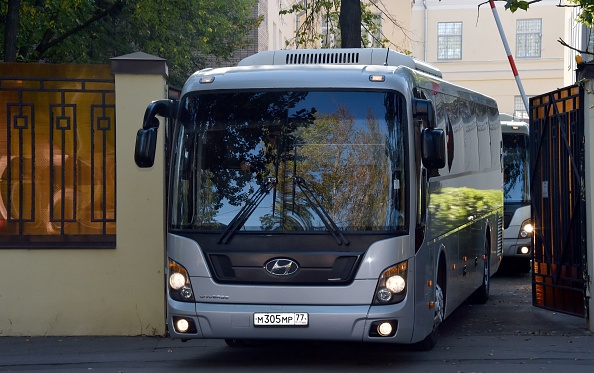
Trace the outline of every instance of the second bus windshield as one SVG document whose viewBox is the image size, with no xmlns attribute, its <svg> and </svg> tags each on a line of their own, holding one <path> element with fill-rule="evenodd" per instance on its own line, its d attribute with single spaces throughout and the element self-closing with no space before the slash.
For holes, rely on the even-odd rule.
<svg viewBox="0 0 594 373">
<path fill-rule="evenodd" d="M 503 133 L 503 140 L 504 179 L 504 196 L 505 202 L 530 203 L 529 184 L 529 161 L 528 157 L 529 151 L 529 139 L 528 135 L 519 133 L 515 134 L 509 133 Z"/>
<path fill-rule="evenodd" d="M 325 231 L 331 225 L 341 231 L 392 231 L 404 229 L 406 224 L 405 197 L 405 111 L 400 94 L 382 92 L 306 91 L 252 91 L 225 93 L 205 93 L 190 95 L 182 99 L 180 120 L 173 138 L 171 220 L 173 229 L 224 230 L 233 224 L 238 231 Z"/>
</svg>

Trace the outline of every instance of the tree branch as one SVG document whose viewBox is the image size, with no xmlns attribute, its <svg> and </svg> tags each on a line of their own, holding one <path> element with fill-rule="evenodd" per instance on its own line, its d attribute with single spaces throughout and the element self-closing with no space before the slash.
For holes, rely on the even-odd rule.
<svg viewBox="0 0 594 373">
<path fill-rule="evenodd" d="M 590 52 L 586 50 L 586 51 L 578 49 L 567 44 L 563 39 L 559 38 L 558 41 L 561 45 L 570 49 L 578 52 L 584 54 L 594 55 L 594 52 Z"/>
<path fill-rule="evenodd" d="M 72 35 L 73 35 L 90 26 L 94 23 L 106 17 L 111 14 L 115 13 L 119 13 L 122 9 L 124 4 L 124 0 L 116 0 L 112 5 L 112 6 L 102 12 L 98 12 L 92 17 L 83 23 L 67 31 L 61 35 L 47 42 L 43 41 L 39 44 L 35 50 L 40 57 L 49 49 L 54 46 L 60 43 Z"/>
<path fill-rule="evenodd" d="M 4 62 L 17 62 L 16 54 L 17 56 L 17 31 L 19 18 L 20 0 L 15 0 L 13 1 L 9 1 L 8 5 L 7 12 L 5 19 L 4 42 Z"/>
</svg>

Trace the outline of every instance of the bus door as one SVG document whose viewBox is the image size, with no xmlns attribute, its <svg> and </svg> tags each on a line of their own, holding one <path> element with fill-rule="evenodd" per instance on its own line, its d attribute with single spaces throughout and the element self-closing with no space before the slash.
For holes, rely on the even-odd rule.
<svg viewBox="0 0 594 373">
<path fill-rule="evenodd" d="M 582 317 L 588 314 L 587 305 L 585 301 L 587 281 L 586 250 L 586 219 L 584 181 L 584 136 L 583 87 L 574 85 L 530 99 L 530 159 L 532 203 L 532 220 L 535 224 L 533 269 L 532 282 L 533 304 L 538 307 Z"/>
</svg>

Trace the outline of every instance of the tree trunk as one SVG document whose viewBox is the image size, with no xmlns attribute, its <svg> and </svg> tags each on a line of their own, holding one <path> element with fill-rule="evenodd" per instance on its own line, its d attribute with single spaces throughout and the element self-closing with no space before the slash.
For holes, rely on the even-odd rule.
<svg viewBox="0 0 594 373">
<path fill-rule="evenodd" d="M 8 3 L 8 8 L 6 17 L 5 22 L 4 45 L 4 49 L 3 54 L 4 58 L 4 62 L 16 62 L 17 46 L 17 29 L 18 25 L 20 4 L 20 0 L 10 0 Z"/>
<path fill-rule="evenodd" d="M 341 36 L 341 48 L 361 48 L 361 7 L 360 0 L 341 0 L 341 6 L 339 19 Z"/>
</svg>

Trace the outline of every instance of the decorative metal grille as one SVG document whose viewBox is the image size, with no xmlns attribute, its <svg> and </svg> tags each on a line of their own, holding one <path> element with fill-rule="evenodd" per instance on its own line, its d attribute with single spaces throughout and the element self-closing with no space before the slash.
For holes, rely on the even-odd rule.
<svg viewBox="0 0 594 373">
<path fill-rule="evenodd" d="M 586 224 L 584 180 L 584 132 L 583 89 L 576 85 L 531 98 L 530 103 L 530 147 L 532 219 L 535 226 L 533 282 L 533 305 L 582 317 L 587 315 L 585 297 L 586 255 Z"/>
<path fill-rule="evenodd" d="M 110 66 L 99 65 L 1 64 L 0 69 L 0 153 L 0 248 L 60 247 L 93 248 L 102 247 L 115 248 L 116 219 L 115 214 L 115 104 L 114 81 Z"/>
</svg>

